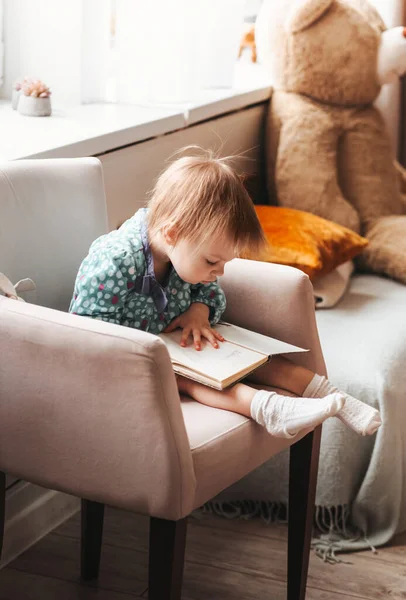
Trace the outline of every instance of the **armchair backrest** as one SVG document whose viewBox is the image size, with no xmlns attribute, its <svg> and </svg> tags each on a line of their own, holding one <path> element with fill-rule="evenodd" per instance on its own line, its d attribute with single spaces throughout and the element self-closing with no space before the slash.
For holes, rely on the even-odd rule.
<svg viewBox="0 0 406 600">
<path fill-rule="evenodd" d="M 14 283 L 26 277 L 33 279 L 37 286 L 34 299 L 30 297 L 30 302 L 64 311 L 68 309 L 78 268 L 94 239 L 107 232 L 107 213 L 101 163 L 97 158 L 77 158 L 73 159 L 44 159 L 13 161 L 0 163 L 0 270 Z"/>
</svg>

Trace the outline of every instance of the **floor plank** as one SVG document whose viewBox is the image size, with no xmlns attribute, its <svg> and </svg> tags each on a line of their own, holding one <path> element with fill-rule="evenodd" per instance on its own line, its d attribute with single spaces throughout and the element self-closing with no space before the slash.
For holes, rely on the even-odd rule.
<svg viewBox="0 0 406 600">
<path fill-rule="evenodd" d="M 215 566 L 220 565 L 224 568 L 254 574 L 265 574 L 269 578 L 281 581 L 286 581 L 286 540 L 272 540 L 273 543 L 268 543 L 268 539 L 239 532 L 213 527 L 203 526 L 191 519 L 188 525 L 186 553 L 186 559 L 195 563 Z M 104 543 L 121 549 L 140 550 L 148 551 L 148 519 L 144 517 L 107 509 L 106 513 L 105 532 L 103 537 Z M 59 535 L 64 534 L 74 535 L 75 530 L 62 525 L 57 531 Z M 248 555 L 246 560 L 243 555 Z M 214 554 L 213 548 L 217 549 Z"/>
<path fill-rule="evenodd" d="M 286 600 L 286 586 L 284 582 L 272 581 L 265 577 L 250 575 L 241 572 L 224 570 L 224 569 L 198 565 L 186 562 L 185 568 L 182 600 Z M 306 600 L 355 600 L 351 597 L 331 592 L 326 592 L 309 588 L 307 593 Z M 147 591 L 142 597 L 147 599 Z"/>
<path fill-rule="evenodd" d="M 79 582 L 79 556 L 80 516 L 76 515 L 13 562 L 0 575 L 0 600 L 49 600 L 94 599 L 109 600 L 114 597 L 120 600 L 140 597 L 147 598 L 148 518 L 123 511 L 107 508 L 106 515 L 101 570 L 98 588 L 81 586 Z M 189 519 L 183 594 L 182 600 L 251 600 L 258 598 L 277 600 L 286 600 L 286 568 L 287 528 L 285 524 L 266 525 L 260 519 L 242 520 L 228 520 L 212 514 Z M 323 562 L 311 553 L 307 600 L 406 600 L 406 535 L 396 537 L 391 546 L 380 549 L 376 556 L 371 552 L 361 552 L 344 557 L 352 562 L 332 565 Z M 13 589 L 13 579 L 22 577 L 18 594 L 1 596 L 1 591 Z M 57 593 L 58 586 L 66 586 L 66 592 Z M 29 580 L 40 582 L 30 586 Z"/>
<path fill-rule="evenodd" d="M 70 582 L 57 579 L 51 577 L 17 571 L 10 567 L 6 567 L 1 571 L 0 578 L 0 600 L 114 600 L 132 600 L 140 596 L 131 595 L 119 593 L 116 591 L 111 591 L 89 587 L 83 584 Z"/>
<path fill-rule="evenodd" d="M 228 520 L 212 515 L 207 515 L 200 519 L 189 519 L 186 555 L 187 562 L 202 566 L 220 567 L 230 577 L 229 570 L 242 574 L 284 583 L 286 578 L 287 525 L 268 526 L 258 519 L 246 520 Z M 382 550 L 377 556 L 371 552 L 351 555 L 351 564 L 342 563 L 335 565 L 324 563 L 313 554 L 311 555 L 308 584 L 309 588 L 323 592 L 337 591 L 341 594 L 356 598 L 375 600 L 388 597 L 405 600 L 406 594 L 406 579 L 396 566 L 386 559 L 381 560 L 381 556 L 385 556 Z M 122 548 L 148 550 L 148 518 L 108 508 L 106 512 L 105 543 Z M 79 518 L 76 516 L 57 530 L 59 535 L 74 535 L 79 526 Z M 274 537 L 268 534 L 273 530 Z"/>
<path fill-rule="evenodd" d="M 51 533 L 12 562 L 10 566 L 19 571 L 53 577 L 70 582 L 79 582 L 80 539 L 62 537 Z M 102 550 L 102 559 L 98 587 L 109 590 L 139 595 L 147 588 L 147 553 L 134 551 L 130 548 L 122 548 L 104 544 Z M 1 583 L 2 573 L 0 573 L 0 585 Z M 88 585 L 96 586 L 95 582 Z"/>
<path fill-rule="evenodd" d="M 139 551 L 148 552 L 149 517 L 139 515 L 126 511 L 108 507 L 105 511 L 103 538 L 103 543 L 124 548 L 131 548 Z M 77 539 L 80 535 L 80 513 L 78 513 L 57 528 L 54 533 L 56 535 L 69 537 Z"/>
<path fill-rule="evenodd" d="M 406 532 L 397 535 L 392 539 L 388 545 L 381 547 L 377 549 L 377 555 L 379 559 L 386 562 L 390 562 L 402 566 L 406 566 Z M 358 555 L 369 557 L 371 553 L 367 551 L 358 553 Z"/>
<path fill-rule="evenodd" d="M 273 580 L 286 581 L 286 557 L 287 545 L 285 541 L 239 532 L 200 527 L 198 532 L 196 527 L 191 527 L 187 552 L 188 560 L 208 565 L 216 565 L 224 568 L 265 577 Z M 406 598 L 406 578 L 397 565 L 380 561 L 378 556 L 371 554 L 369 558 L 354 556 L 352 564 L 341 563 L 336 565 L 325 564 L 315 555 L 311 554 L 308 586 L 326 591 L 339 591 L 346 595 L 373 600 L 384 598 L 393 598 L 402 599 Z"/>
<path fill-rule="evenodd" d="M 189 524 L 193 526 L 212 527 L 216 529 L 222 529 L 235 532 L 248 532 L 252 535 L 274 539 L 287 540 L 287 523 L 277 523 L 267 524 L 261 518 L 247 519 L 238 518 L 236 519 L 227 519 L 214 514 L 199 514 L 198 512 L 196 516 L 192 515 L 189 519 Z M 105 521 L 109 534 L 115 533 L 121 537 L 124 531 L 126 537 L 132 538 L 134 543 L 138 538 L 141 544 L 144 539 L 144 535 L 148 530 L 148 517 L 137 515 L 133 513 L 108 507 L 106 512 Z M 77 537 L 80 527 L 80 513 L 78 513 L 59 527 L 54 533 Z"/>
</svg>

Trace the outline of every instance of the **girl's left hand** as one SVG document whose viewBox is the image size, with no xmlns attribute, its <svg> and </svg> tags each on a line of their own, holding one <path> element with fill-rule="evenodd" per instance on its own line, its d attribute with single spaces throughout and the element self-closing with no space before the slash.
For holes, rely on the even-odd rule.
<svg viewBox="0 0 406 600">
<path fill-rule="evenodd" d="M 224 341 L 224 338 L 216 330 L 212 329 L 209 320 L 209 307 L 205 304 L 196 302 L 191 305 L 188 310 L 172 321 L 163 332 L 169 333 L 179 328 L 183 329 L 180 345 L 186 347 L 189 336 L 192 335 L 196 350 L 201 350 L 201 338 L 205 337 L 215 349 L 219 347 L 218 341 Z"/>
</svg>

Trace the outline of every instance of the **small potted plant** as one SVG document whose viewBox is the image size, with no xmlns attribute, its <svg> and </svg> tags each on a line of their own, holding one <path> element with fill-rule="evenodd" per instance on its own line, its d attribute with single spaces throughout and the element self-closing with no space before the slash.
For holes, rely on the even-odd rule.
<svg viewBox="0 0 406 600">
<path fill-rule="evenodd" d="M 20 96 L 18 102 L 18 113 L 29 116 L 50 116 L 52 111 L 51 108 L 51 91 L 41 80 L 35 79 L 31 80 L 27 79 L 22 82 Z"/>
<path fill-rule="evenodd" d="M 12 89 L 12 108 L 13 110 L 17 110 L 19 98 L 21 93 L 22 84 L 26 82 L 30 79 L 27 77 L 23 77 L 25 78 L 20 78 L 14 82 Z"/>
</svg>

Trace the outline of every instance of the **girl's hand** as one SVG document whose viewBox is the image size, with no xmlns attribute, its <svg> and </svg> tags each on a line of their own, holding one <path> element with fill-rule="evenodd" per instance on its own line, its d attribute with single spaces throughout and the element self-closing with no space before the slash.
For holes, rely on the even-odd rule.
<svg viewBox="0 0 406 600">
<path fill-rule="evenodd" d="M 172 321 L 164 331 L 164 333 L 169 333 L 179 328 L 183 329 L 180 345 L 186 347 L 189 336 L 192 335 L 196 350 L 201 350 L 201 338 L 202 336 L 210 342 L 215 349 L 219 347 L 218 341 L 224 341 L 223 337 L 211 327 L 209 320 L 209 307 L 205 304 L 196 302 L 191 305 L 188 310 Z"/>
</svg>

